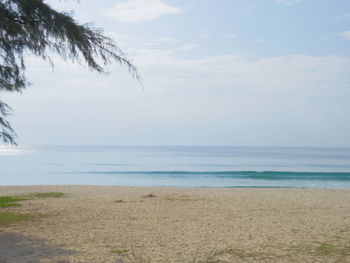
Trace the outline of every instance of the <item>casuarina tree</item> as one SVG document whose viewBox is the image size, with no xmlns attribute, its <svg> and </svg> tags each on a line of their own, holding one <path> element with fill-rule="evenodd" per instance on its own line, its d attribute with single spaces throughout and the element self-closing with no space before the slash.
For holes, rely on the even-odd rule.
<svg viewBox="0 0 350 263">
<path fill-rule="evenodd" d="M 93 28 L 90 24 L 81 24 L 74 20 L 71 14 L 57 11 L 42 0 L 0 0 L 0 91 L 20 92 L 30 85 L 25 76 L 25 55 L 31 54 L 42 58 L 51 62 L 50 55 L 55 53 L 60 55 L 66 60 L 70 60 L 85 65 L 90 69 L 102 73 L 106 73 L 106 66 L 112 62 L 116 62 L 127 67 L 134 77 L 139 78 L 136 68 L 124 55 L 112 39 L 104 35 L 102 30 Z M 0 140 L 6 143 L 15 144 L 15 133 L 10 124 L 5 117 L 11 112 L 11 108 L 4 102 L 0 100 Z"/>
</svg>

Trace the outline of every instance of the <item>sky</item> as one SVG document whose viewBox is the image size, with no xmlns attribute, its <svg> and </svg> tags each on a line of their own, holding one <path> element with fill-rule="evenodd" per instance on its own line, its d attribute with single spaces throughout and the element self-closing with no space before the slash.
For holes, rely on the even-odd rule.
<svg viewBox="0 0 350 263">
<path fill-rule="evenodd" d="M 54 69 L 48 63 L 32 56 L 27 56 L 27 77 L 32 85 L 21 94 L 8 93 L 0 95 L 15 111 L 10 120 L 18 135 L 19 145 L 205 145 L 232 146 L 275 146 L 350 147 L 350 1 L 345 0 L 145 0 L 65 1 L 49 0 L 49 4 L 56 9 L 72 12 L 76 20 L 104 30 L 105 34 L 113 38 L 126 55 L 137 67 L 142 77 L 142 85 L 123 67 L 117 64 L 109 65 L 109 75 L 100 75 L 79 65 L 64 61 L 53 55 Z"/>
</svg>

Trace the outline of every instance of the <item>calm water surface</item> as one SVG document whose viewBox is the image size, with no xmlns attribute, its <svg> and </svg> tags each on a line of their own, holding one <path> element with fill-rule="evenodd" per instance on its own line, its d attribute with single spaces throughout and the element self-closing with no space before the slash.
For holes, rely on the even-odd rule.
<svg viewBox="0 0 350 263">
<path fill-rule="evenodd" d="M 350 148 L 286 148 L 264 147 L 184 147 L 146 146 L 141 147 L 133 146 L 55 146 L 33 147 L 10 147 L 0 146 L 0 185 L 23 185 L 74 184 L 97 185 L 146 186 L 203 187 L 296 187 L 319 188 L 350 188 Z"/>
</svg>

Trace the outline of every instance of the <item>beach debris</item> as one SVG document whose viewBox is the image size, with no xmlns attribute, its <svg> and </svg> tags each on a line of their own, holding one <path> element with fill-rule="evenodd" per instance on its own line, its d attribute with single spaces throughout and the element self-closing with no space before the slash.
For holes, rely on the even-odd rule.
<svg viewBox="0 0 350 263">
<path fill-rule="evenodd" d="M 125 254 L 129 253 L 129 250 L 125 249 L 115 249 L 110 251 L 112 252 L 110 253 L 121 254 Z M 121 258 L 120 260 L 122 260 Z"/>
<path fill-rule="evenodd" d="M 146 194 L 148 195 L 144 195 L 143 198 L 156 198 L 157 196 L 153 194 Z"/>
</svg>

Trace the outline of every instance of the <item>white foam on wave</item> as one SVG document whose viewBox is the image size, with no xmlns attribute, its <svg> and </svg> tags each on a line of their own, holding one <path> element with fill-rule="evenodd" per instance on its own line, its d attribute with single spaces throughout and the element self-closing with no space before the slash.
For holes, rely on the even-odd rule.
<svg viewBox="0 0 350 263">
<path fill-rule="evenodd" d="M 30 154 L 34 154 L 38 152 L 37 150 L 32 149 L 25 147 L 14 146 L 10 146 L 0 145 L 0 156 L 12 156 Z"/>
</svg>

